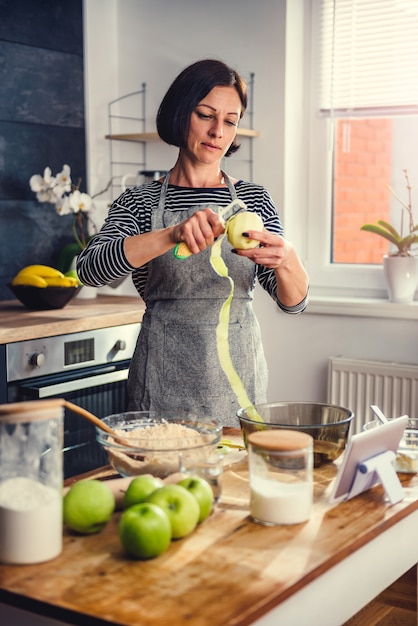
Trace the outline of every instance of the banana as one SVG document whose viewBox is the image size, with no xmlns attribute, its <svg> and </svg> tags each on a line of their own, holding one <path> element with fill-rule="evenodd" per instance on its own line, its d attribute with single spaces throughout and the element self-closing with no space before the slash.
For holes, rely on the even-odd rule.
<svg viewBox="0 0 418 626">
<path fill-rule="evenodd" d="M 45 277 L 44 279 L 49 287 L 75 287 L 78 283 L 77 279 L 70 277 L 65 277 Z"/>
<path fill-rule="evenodd" d="M 21 273 L 27 274 L 31 274 L 45 278 L 63 277 L 64 276 L 62 272 L 52 267 L 44 265 L 37 264 L 27 266 L 20 271 L 17 276 Z"/>
<path fill-rule="evenodd" d="M 22 272 L 18 272 L 20 273 L 14 277 L 12 281 L 12 285 L 15 286 L 23 285 L 24 286 L 33 286 L 41 288 L 46 288 L 48 285 L 45 279 L 39 276 L 30 273 L 26 274 Z"/>
</svg>

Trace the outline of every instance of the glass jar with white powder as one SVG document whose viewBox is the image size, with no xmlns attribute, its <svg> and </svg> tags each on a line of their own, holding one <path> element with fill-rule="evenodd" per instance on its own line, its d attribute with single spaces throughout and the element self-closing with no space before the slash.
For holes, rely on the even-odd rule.
<svg viewBox="0 0 418 626">
<path fill-rule="evenodd" d="M 262 430 L 251 433 L 248 437 L 249 473 L 250 485 L 250 514 L 254 521 L 267 525 L 281 525 L 302 523 L 310 518 L 313 499 L 313 438 L 309 435 L 295 430 L 282 430 Z"/>
<path fill-rule="evenodd" d="M 46 561 L 54 558 L 62 552 L 62 501 L 63 467 L 62 453 L 63 441 L 63 400 L 40 400 L 0 405 L 0 562 L 11 564 L 28 564 Z"/>
</svg>

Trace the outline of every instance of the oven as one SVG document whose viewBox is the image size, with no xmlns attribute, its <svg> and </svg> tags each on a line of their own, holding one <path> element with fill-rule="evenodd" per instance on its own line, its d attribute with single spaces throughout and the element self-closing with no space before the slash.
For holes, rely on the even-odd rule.
<svg viewBox="0 0 418 626">
<path fill-rule="evenodd" d="M 64 398 L 82 407 L 101 418 L 111 414 L 127 411 L 127 384 L 128 370 L 140 328 L 138 323 L 12 343 L 4 345 L 2 357 L 5 362 L 6 380 L 3 384 L 2 402 L 17 402 L 29 400 L 51 398 Z M 108 463 L 106 455 L 96 441 L 94 425 L 84 418 L 66 409 L 64 419 L 64 474 L 65 478 L 97 468 Z"/>
</svg>

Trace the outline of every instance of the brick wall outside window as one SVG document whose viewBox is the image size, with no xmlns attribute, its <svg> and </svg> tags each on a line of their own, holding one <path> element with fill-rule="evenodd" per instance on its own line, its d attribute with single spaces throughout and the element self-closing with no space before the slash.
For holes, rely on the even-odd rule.
<svg viewBox="0 0 418 626">
<path fill-rule="evenodd" d="M 333 250 L 332 259 L 334 263 L 382 264 L 382 255 L 389 251 L 389 242 L 377 235 L 361 231 L 360 227 L 366 223 L 376 223 L 379 218 L 389 221 L 391 196 L 388 186 L 391 180 L 392 120 L 383 118 L 338 120 L 336 128 L 333 217 Z"/>
</svg>

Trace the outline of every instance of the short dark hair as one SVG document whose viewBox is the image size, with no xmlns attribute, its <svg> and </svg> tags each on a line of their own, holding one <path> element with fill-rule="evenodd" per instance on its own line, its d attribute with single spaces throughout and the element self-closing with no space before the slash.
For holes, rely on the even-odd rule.
<svg viewBox="0 0 418 626">
<path fill-rule="evenodd" d="M 191 115 L 197 105 L 215 86 L 233 86 L 238 93 L 241 103 L 241 119 L 244 114 L 247 104 L 247 88 L 245 82 L 237 72 L 222 62 L 217 60 L 208 59 L 198 61 L 184 69 L 171 84 L 159 107 L 156 120 L 158 133 L 161 139 L 171 146 L 186 147 Z M 238 150 L 239 146 L 234 140 L 224 156 L 229 156 Z"/>
</svg>

